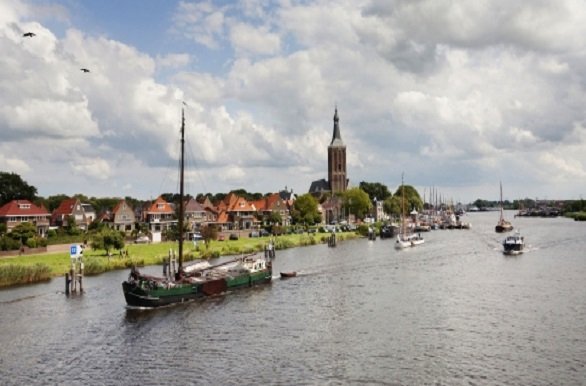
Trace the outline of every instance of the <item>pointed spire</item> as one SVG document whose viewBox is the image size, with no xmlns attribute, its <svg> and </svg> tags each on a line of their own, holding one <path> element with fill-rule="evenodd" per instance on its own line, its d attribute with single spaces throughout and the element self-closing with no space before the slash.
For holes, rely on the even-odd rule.
<svg viewBox="0 0 586 386">
<path fill-rule="evenodd" d="M 335 108 L 334 123 L 334 127 L 332 140 L 330 144 L 330 146 L 335 145 L 343 145 L 343 144 L 340 132 L 339 124 L 339 120 L 337 106 Z"/>
</svg>

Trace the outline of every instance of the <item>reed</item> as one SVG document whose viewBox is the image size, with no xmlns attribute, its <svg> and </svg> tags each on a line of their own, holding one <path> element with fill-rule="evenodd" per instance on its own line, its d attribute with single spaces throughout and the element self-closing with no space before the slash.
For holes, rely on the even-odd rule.
<svg viewBox="0 0 586 386">
<path fill-rule="evenodd" d="M 0 265 L 0 287 L 11 286 L 9 285 L 25 284 L 49 280 L 51 277 L 51 267 L 45 264 L 39 263 L 31 265 L 24 265 L 10 264 Z"/>
</svg>

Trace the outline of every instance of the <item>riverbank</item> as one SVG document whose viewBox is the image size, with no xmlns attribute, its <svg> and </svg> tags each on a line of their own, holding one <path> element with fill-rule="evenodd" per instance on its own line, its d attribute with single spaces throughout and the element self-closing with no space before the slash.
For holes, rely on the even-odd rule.
<svg viewBox="0 0 586 386">
<path fill-rule="evenodd" d="M 326 243 L 331 234 L 319 233 L 313 234 L 305 233 L 279 236 L 272 238 L 266 237 L 254 238 L 242 238 L 238 240 L 212 241 L 207 248 L 202 241 L 195 244 L 190 242 L 184 244 L 184 261 L 188 261 L 223 256 L 245 254 L 263 251 L 271 239 L 274 239 L 275 250 Z M 69 248 L 62 248 L 61 252 L 52 252 L 19 256 L 4 257 L 0 259 L 0 287 L 5 287 L 22 284 L 29 284 L 61 276 L 68 272 L 70 264 Z M 174 241 L 154 244 L 127 244 L 122 251 L 113 251 L 109 257 L 104 250 L 97 250 L 85 249 L 84 254 L 85 275 L 94 275 L 113 270 L 129 268 L 134 265 L 139 266 L 162 264 L 163 260 L 168 257 L 170 250 L 177 251 L 178 245 Z M 361 236 L 353 232 L 336 233 L 338 241 L 356 238 Z"/>
</svg>

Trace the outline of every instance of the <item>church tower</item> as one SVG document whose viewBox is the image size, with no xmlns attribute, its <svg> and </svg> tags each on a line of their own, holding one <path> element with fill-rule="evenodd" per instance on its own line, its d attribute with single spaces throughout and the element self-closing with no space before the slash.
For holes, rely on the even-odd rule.
<svg viewBox="0 0 586 386">
<path fill-rule="evenodd" d="M 332 140 L 328 148 L 328 180 L 331 192 L 334 193 L 342 192 L 346 191 L 347 185 L 346 158 L 346 147 L 342 141 L 340 133 L 338 112 L 336 106 L 335 110 L 334 121 L 334 127 Z"/>
</svg>

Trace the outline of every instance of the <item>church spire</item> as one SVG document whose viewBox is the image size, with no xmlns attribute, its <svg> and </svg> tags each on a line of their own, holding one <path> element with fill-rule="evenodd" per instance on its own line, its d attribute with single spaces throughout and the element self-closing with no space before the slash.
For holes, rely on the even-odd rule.
<svg viewBox="0 0 586 386">
<path fill-rule="evenodd" d="M 334 121 L 334 127 L 332 140 L 330 144 L 330 146 L 339 145 L 343 145 L 343 143 L 341 137 L 339 125 L 339 120 L 337 106 L 335 108 L 335 114 L 333 119 Z"/>
</svg>

